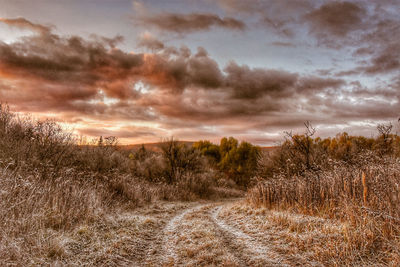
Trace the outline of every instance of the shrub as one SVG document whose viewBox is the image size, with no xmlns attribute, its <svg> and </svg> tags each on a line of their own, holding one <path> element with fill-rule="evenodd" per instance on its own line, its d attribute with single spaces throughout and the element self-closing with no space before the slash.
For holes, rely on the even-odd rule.
<svg viewBox="0 0 400 267">
<path fill-rule="evenodd" d="M 148 181 L 153 182 L 160 182 L 164 181 L 165 171 L 166 170 L 165 161 L 161 153 L 157 153 L 148 151 L 146 151 L 143 146 L 143 149 L 141 149 L 135 153 L 130 153 L 131 165 L 130 167 L 134 176 L 140 177 Z"/>
<path fill-rule="evenodd" d="M 173 184 L 182 179 L 183 176 L 186 175 L 194 174 L 203 172 L 205 169 L 205 163 L 200 154 L 199 151 L 194 148 L 172 139 L 166 141 L 161 144 L 162 155 L 164 160 L 165 166 L 165 179 L 168 184 Z"/>
<path fill-rule="evenodd" d="M 232 137 L 227 138 L 222 138 L 219 146 L 207 141 L 200 141 L 195 143 L 194 146 L 199 152 L 207 158 L 213 168 L 225 174 L 226 177 L 232 180 L 237 184 L 242 186 L 247 187 L 250 182 L 252 177 L 256 174 L 258 161 L 261 154 L 260 148 L 244 141 L 239 144 L 238 140 Z"/>
<path fill-rule="evenodd" d="M 0 261 L 10 265 L 27 266 L 34 264 L 46 265 L 42 257 L 62 259 L 64 250 L 54 236 L 73 229 L 81 224 L 103 221 L 103 216 L 111 212 L 130 210 L 146 203 L 161 200 L 192 200 L 198 198 L 210 198 L 214 193 L 214 177 L 207 166 L 204 158 L 197 149 L 171 140 L 163 144 L 163 151 L 159 153 L 146 151 L 144 147 L 137 152 L 127 151 L 118 146 L 116 137 L 99 137 L 88 142 L 83 138 L 77 140 L 69 133 L 64 132 L 58 124 L 50 120 L 41 121 L 26 117 L 19 117 L 10 111 L 8 106 L 0 105 L 0 222 L 2 233 L 0 237 Z M 222 190 L 221 196 L 230 196 L 229 190 Z M 40 263 L 31 261 L 40 258 Z"/>
<path fill-rule="evenodd" d="M 273 209 L 288 209 L 303 213 L 333 218 L 345 221 L 350 224 L 352 228 L 358 231 L 345 241 L 352 251 L 344 252 L 348 255 L 363 252 L 358 256 L 358 260 L 373 254 L 378 255 L 379 259 L 386 264 L 397 262 L 393 256 L 400 253 L 400 190 L 400 160 L 397 153 L 398 136 L 390 133 L 391 127 L 380 128 L 377 138 L 370 138 L 351 136 L 344 132 L 328 139 L 312 138 L 307 139 L 307 135 L 299 136 L 292 135 L 278 148 L 270 154 L 265 153 L 260 160 L 258 181 L 254 187 L 248 190 L 247 197 L 250 204 L 257 206 L 262 206 Z M 308 165 L 304 149 L 300 152 L 297 146 L 299 142 L 308 143 L 311 149 Z"/>
</svg>

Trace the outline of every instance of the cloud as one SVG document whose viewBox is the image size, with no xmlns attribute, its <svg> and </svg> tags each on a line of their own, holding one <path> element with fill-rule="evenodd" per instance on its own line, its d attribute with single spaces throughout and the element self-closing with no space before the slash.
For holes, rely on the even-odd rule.
<svg viewBox="0 0 400 267">
<path fill-rule="evenodd" d="M 19 17 L 14 19 L 0 18 L 0 22 L 4 23 L 12 27 L 14 27 L 22 29 L 28 29 L 37 32 L 41 34 L 46 34 L 50 32 L 51 31 L 51 27 L 42 25 L 41 24 L 31 23 L 33 22 L 27 20 L 24 18 Z"/>
<path fill-rule="evenodd" d="M 397 40 L 400 35 L 400 21 L 398 15 L 399 8 L 394 2 L 388 1 L 376 3 L 367 3 L 363 1 L 351 1 L 339 2 L 327 1 L 320 6 L 313 9 L 303 16 L 303 22 L 309 26 L 309 34 L 317 39 L 318 45 L 322 45 L 336 49 L 345 53 L 344 49 L 348 49 L 352 51 L 353 61 L 359 65 L 351 69 L 337 71 L 335 76 L 365 75 L 396 74 L 400 69 L 400 57 L 398 52 L 400 48 Z"/>
<path fill-rule="evenodd" d="M 146 32 L 141 35 L 140 34 L 138 45 L 140 47 L 144 47 L 154 51 L 160 50 L 164 48 L 164 44 L 159 40 L 151 34 L 148 32 Z"/>
<path fill-rule="evenodd" d="M 387 73 L 394 71 L 400 71 L 400 43 L 395 43 L 390 45 L 389 45 L 372 58 L 370 66 L 364 67 L 359 68 L 364 71 L 368 74 Z"/>
<path fill-rule="evenodd" d="M 174 50 L 174 53 L 158 54 L 147 54 L 144 59 L 144 64 L 140 74 L 147 82 L 154 86 L 156 86 L 160 89 L 180 93 L 187 87 L 194 86 L 205 88 L 214 88 L 220 86 L 222 74 L 216 61 L 208 56 L 204 48 L 199 48 L 197 53 L 192 56 L 191 51 L 184 47 L 179 50 L 181 51 Z"/>
<path fill-rule="evenodd" d="M 400 51 L 400 44 L 394 42 L 385 44 L 377 51 L 373 51 L 366 49 L 356 51 L 356 54 L 364 53 L 373 56 L 368 60 L 363 62 L 357 67 L 349 70 L 337 72 L 335 76 L 345 76 L 365 74 L 366 75 L 389 74 L 399 74 L 400 70 L 400 54 L 397 52 Z"/>
<path fill-rule="evenodd" d="M 283 42 L 278 41 L 274 42 L 269 43 L 274 46 L 283 47 L 295 47 L 297 46 L 293 43 L 287 42 Z"/>
<path fill-rule="evenodd" d="M 272 30 L 279 35 L 290 38 L 294 36 L 294 32 L 293 31 L 288 25 L 290 22 L 289 20 L 284 20 L 276 18 L 269 17 L 265 16 L 261 21 L 263 25 L 267 27 Z"/>
<path fill-rule="evenodd" d="M 302 74 L 267 68 L 255 68 L 232 61 L 223 67 L 201 46 L 195 52 L 184 46 L 180 48 L 163 46 L 158 46 L 153 53 L 129 53 L 119 49 L 116 45 L 123 40 L 119 36 L 110 39 L 99 36 L 89 38 L 57 35 L 50 30 L 46 35 L 31 28 L 36 34 L 24 37 L 11 43 L 0 42 L 0 99 L 8 103 L 18 111 L 39 113 L 75 123 L 81 133 L 89 135 L 112 135 L 131 140 L 141 140 L 177 134 L 191 138 L 190 131 L 212 137 L 217 133 L 225 133 L 223 129 L 243 130 L 243 135 L 253 138 L 251 131 L 255 127 L 258 132 L 301 127 L 304 121 L 310 120 L 321 125 L 359 120 L 392 118 L 400 108 L 400 96 L 398 82 L 389 89 L 371 89 L 336 78 Z M 377 58 L 376 63 L 383 66 L 381 72 L 397 69 L 397 64 L 382 65 Z M 395 53 L 396 47 L 384 45 L 381 50 L 388 55 Z M 148 48 L 158 39 L 150 35 L 143 35 L 142 40 L 150 41 Z M 127 127 L 135 123 L 146 126 Z M 269 140 L 270 136 L 258 139 Z M 373 57 L 382 55 L 374 52 Z"/>
<path fill-rule="evenodd" d="M 290 0 L 282 1 L 266 0 L 262 1 L 254 0 L 245 1 L 235 0 L 219 0 L 218 3 L 224 10 L 231 14 L 239 14 L 250 20 L 257 19 L 257 25 L 273 33 L 285 38 L 291 38 L 295 37 L 297 30 L 297 25 L 299 22 L 299 18 L 308 10 L 312 7 L 311 1 L 305 0 Z"/>
<path fill-rule="evenodd" d="M 101 127 L 86 128 L 82 128 L 78 130 L 79 133 L 84 136 L 114 136 L 118 138 L 129 138 L 152 137 L 156 136 L 156 134 L 154 128 L 142 127 L 127 126 L 123 127 L 119 127 L 118 129 L 105 129 Z"/>
<path fill-rule="evenodd" d="M 46 92 L 49 97 L 59 98 L 64 102 L 71 100 L 90 98 L 96 95 L 96 88 L 101 87 L 107 96 L 117 98 L 133 97 L 135 94 L 128 84 L 133 72 L 143 64 L 143 55 L 130 54 L 113 47 L 114 40 L 110 39 L 94 40 L 86 40 L 76 36 L 64 37 L 53 34 L 46 35 L 36 35 L 28 37 L 10 44 L 0 43 L 0 59 L 1 75 L 21 83 L 28 80 L 39 86 L 43 85 L 41 90 Z M 121 39 L 117 35 L 116 40 Z"/>
<path fill-rule="evenodd" d="M 157 14 L 156 13 L 152 14 L 147 14 L 143 16 L 139 16 L 137 20 L 140 24 L 145 26 L 154 27 L 162 31 L 166 31 L 173 32 L 181 34 L 190 33 L 198 31 L 204 31 L 209 30 L 213 27 L 217 27 L 232 30 L 243 30 L 247 27 L 244 22 L 234 18 L 230 17 L 221 18 L 217 15 L 208 13 L 192 13 L 188 14 L 168 13 L 161 13 Z"/>
<path fill-rule="evenodd" d="M 262 6 L 262 2 L 260 1 L 255 1 L 251 0 L 247 1 L 235 0 L 218 0 L 218 4 L 223 8 L 232 13 L 235 13 L 239 12 L 252 14 L 250 13 L 258 12 Z"/>
<path fill-rule="evenodd" d="M 306 20 L 310 26 L 310 32 L 320 37 L 329 37 L 329 35 L 342 38 L 346 37 L 350 32 L 364 28 L 363 19 L 366 15 L 366 10 L 358 4 L 353 2 L 348 2 L 330 1 L 317 8 L 305 15 Z"/>
<path fill-rule="evenodd" d="M 288 91 L 292 88 L 298 76 L 284 71 L 268 70 L 259 68 L 251 69 L 247 66 L 240 66 L 233 62 L 232 62 L 224 69 L 227 74 L 225 81 L 225 85 L 232 90 L 232 94 L 234 98 L 243 99 L 253 99 L 261 97 L 265 95 L 277 95 L 281 96 L 286 95 Z"/>
</svg>

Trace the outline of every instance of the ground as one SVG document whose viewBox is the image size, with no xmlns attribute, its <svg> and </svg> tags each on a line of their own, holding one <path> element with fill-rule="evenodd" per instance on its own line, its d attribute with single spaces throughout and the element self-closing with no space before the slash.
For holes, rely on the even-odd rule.
<svg viewBox="0 0 400 267">
<path fill-rule="evenodd" d="M 57 238 L 52 255 L 54 265 L 87 266 L 327 266 L 340 265 L 340 254 L 345 251 L 334 251 L 340 248 L 347 225 L 309 216 L 288 213 L 250 207 L 242 198 L 233 200 L 177 203 L 165 202 L 155 203 L 132 212 L 122 212 L 106 216 L 101 220 L 79 226 L 74 231 Z M 368 262 L 360 263 L 356 264 L 368 266 Z M 336 246 L 328 247 L 327 242 Z"/>
</svg>

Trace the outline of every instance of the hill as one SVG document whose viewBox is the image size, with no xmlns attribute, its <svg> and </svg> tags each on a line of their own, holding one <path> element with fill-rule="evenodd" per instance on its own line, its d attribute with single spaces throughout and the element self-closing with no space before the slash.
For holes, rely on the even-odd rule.
<svg viewBox="0 0 400 267">
<path fill-rule="evenodd" d="M 124 150 L 133 150 L 135 151 L 139 149 L 143 146 L 144 146 L 146 150 L 157 152 L 159 152 L 161 151 L 160 147 L 162 144 L 162 142 L 157 142 L 153 143 L 136 144 L 122 145 L 119 147 Z M 191 146 L 196 142 L 191 141 L 176 141 L 180 144 L 188 144 L 186 145 Z"/>
<path fill-rule="evenodd" d="M 125 145 L 121 145 L 120 148 L 124 150 L 133 150 L 135 151 L 139 149 L 143 146 L 144 146 L 146 150 L 157 152 L 160 152 L 160 147 L 162 143 L 163 142 L 155 142 L 153 143 L 133 144 Z M 266 151 L 273 151 L 279 147 L 277 146 L 260 146 L 261 150 Z M 178 141 L 178 143 L 183 144 L 181 143 L 188 145 L 188 146 L 192 146 L 195 142 L 196 141 Z"/>
</svg>

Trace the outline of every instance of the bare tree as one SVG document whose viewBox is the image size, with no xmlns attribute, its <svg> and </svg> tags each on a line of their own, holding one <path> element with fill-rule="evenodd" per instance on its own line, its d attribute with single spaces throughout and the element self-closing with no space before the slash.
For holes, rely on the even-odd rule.
<svg viewBox="0 0 400 267">
<path fill-rule="evenodd" d="M 381 152 L 384 154 L 391 152 L 393 140 L 391 133 L 393 128 L 393 125 L 390 123 L 386 124 L 378 124 L 377 129 L 379 133 Z"/>
<path fill-rule="evenodd" d="M 305 133 L 303 135 L 295 134 L 291 133 L 293 132 L 285 132 L 286 138 L 290 140 L 292 143 L 295 151 L 303 156 L 305 160 L 305 163 L 306 169 L 311 169 L 311 163 L 313 151 L 313 142 L 312 135 L 313 137 L 316 131 L 315 127 L 313 127 L 310 121 L 305 121 L 304 125 L 306 129 Z"/>
<path fill-rule="evenodd" d="M 164 141 L 161 145 L 162 154 L 165 162 L 166 168 L 166 179 L 167 183 L 172 184 L 177 182 L 182 179 L 185 175 L 197 173 L 203 171 L 204 166 L 204 162 L 198 150 L 191 146 L 186 145 L 175 140 L 176 139 L 171 138 L 171 139 Z"/>
</svg>

